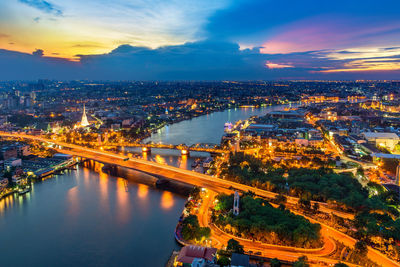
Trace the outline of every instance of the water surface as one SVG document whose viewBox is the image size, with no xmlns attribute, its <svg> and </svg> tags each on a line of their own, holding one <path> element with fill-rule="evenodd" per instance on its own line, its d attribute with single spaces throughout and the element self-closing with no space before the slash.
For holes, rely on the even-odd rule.
<svg viewBox="0 0 400 267">
<path fill-rule="evenodd" d="M 102 172 L 100 164 L 95 164 L 89 168 L 81 166 L 74 171 L 68 171 L 39 183 L 35 183 L 31 192 L 23 196 L 10 196 L 0 201 L 0 249 L 2 257 L 0 266 L 124 266 L 151 267 L 164 266 L 172 251 L 179 248 L 174 239 L 174 230 L 184 205 L 185 197 L 178 194 L 160 190 L 148 185 L 149 176 L 136 172 L 128 181 L 121 178 L 110 176 Z M 223 134 L 225 122 L 234 122 L 255 115 L 263 115 L 269 111 L 284 108 L 280 106 L 257 109 L 232 109 L 195 118 L 162 128 L 145 141 L 161 142 L 170 144 L 219 143 Z M 152 154 L 146 157 L 150 160 L 189 169 L 195 158 L 208 156 L 208 153 L 193 153 L 189 156 L 181 157 L 178 151 L 153 149 Z"/>
</svg>

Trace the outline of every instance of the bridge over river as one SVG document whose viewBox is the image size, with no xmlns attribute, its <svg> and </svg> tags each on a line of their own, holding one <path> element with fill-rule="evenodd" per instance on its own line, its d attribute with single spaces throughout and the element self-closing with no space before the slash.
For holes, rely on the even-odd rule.
<svg viewBox="0 0 400 267">
<path fill-rule="evenodd" d="M 256 195 L 265 198 L 274 198 L 277 194 L 272 192 L 229 181 L 203 174 L 171 166 L 149 161 L 133 158 L 126 161 L 126 157 L 116 154 L 97 150 L 47 139 L 42 137 L 18 133 L 10 133 L 0 132 L 0 136 L 10 138 L 25 139 L 48 143 L 52 143 L 56 146 L 56 150 L 63 153 L 68 153 L 76 156 L 95 160 L 101 162 L 111 164 L 115 164 L 120 166 L 134 169 L 158 176 L 185 183 L 207 188 L 213 191 L 221 193 L 231 193 L 235 191 L 252 191 Z M 356 240 L 341 232 L 320 222 L 322 233 L 327 241 L 333 239 L 339 240 L 348 246 L 354 246 Z M 319 252 L 306 252 L 302 248 L 300 254 L 295 247 L 283 253 L 286 255 L 292 255 L 296 257 L 300 255 L 306 255 L 310 258 L 323 260 L 320 257 L 327 255 L 327 250 L 332 250 L 331 242 L 326 242 L 323 249 Z M 400 266 L 400 265 L 376 250 L 368 247 L 368 257 L 384 266 Z M 353 214 L 346 213 L 330 209 L 326 203 L 319 203 L 321 212 L 331 213 L 344 218 L 354 218 Z M 297 204 L 298 198 L 292 197 L 288 197 L 286 201 L 290 204 Z M 269 251 L 266 247 L 262 249 Z"/>
<path fill-rule="evenodd" d="M 126 142 L 122 143 L 106 143 L 102 146 L 107 147 L 141 147 L 143 152 L 150 152 L 152 148 L 161 149 L 171 149 L 180 150 L 182 154 L 187 154 L 191 151 L 205 152 L 212 153 L 219 153 L 217 154 L 225 153 L 229 153 L 230 151 L 226 149 L 222 149 L 216 144 L 206 143 L 202 143 L 190 145 L 182 144 L 177 145 L 158 143 L 154 143 L 150 142 L 146 143 L 133 143 Z M 98 145 L 97 143 L 94 145 Z"/>
</svg>

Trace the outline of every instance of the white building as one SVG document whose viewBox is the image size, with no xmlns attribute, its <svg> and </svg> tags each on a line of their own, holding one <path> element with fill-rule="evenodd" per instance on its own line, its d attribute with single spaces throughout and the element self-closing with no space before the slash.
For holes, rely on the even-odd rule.
<svg viewBox="0 0 400 267">
<path fill-rule="evenodd" d="M 394 150 L 395 146 L 399 143 L 400 139 L 398 135 L 394 133 L 386 132 L 382 132 L 378 133 L 374 132 L 364 132 L 362 134 L 368 142 L 373 143 L 377 146 L 381 146 L 386 148 L 390 150 Z"/>
</svg>

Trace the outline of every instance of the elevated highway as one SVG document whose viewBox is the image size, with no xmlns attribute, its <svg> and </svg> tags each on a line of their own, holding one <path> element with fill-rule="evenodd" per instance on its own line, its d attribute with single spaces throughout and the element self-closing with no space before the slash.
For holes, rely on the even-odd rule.
<svg viewBox="0 0 400 267">
<path fill-rule="evenodd" d="M 126 156 L 119 155 L 114 153 L 106 152 L 57 141 L 38 136 L 31 135 L 0 132 L 0 136 L 11 138 L 19 138 L 48 143 L 56 145 L 56 150 L 62 153 L 68 153 L 76 156 L 90 159 L 109 164 L 115 164 L 120 166 L 134 169 L 158 176 L 161 176 L 169 179 L 202 187 L 204 187 L 216 192 L 230 193 L 237 190 L 242 191 L 251 191 L 256 195 L 265 198 L 274 198 L 277 194 L 272 192 L 229 181 L 203 174 L 171 166 L 149 161 L 133 158 L 126 161 Z M 328 238 L 339 240 L 349 246 L 354 246 L 356 240 L 328 226 L 324 225 L 322 233 Z M 373 260 L 385 266 L 400 266 L 399 264 L 389 259 L 379 252 L 369 247 L 368 255 Z M 338 211 L 330 209 L 326 203 L 320 203 L 320 210 L 329 213 L 333 213 L 339 216 L 350 219 L 355 218 L 353 214 Z M 297 204 L 298 198 L 293 197 L 288 197 L 287 202 L 291 204 Z M 283 252 L 277 248 L 274 253 L 278 253 L 290 255 L 289 251 Z M 299 253 L 305 255 L 315 257 L 319 255 L 314 252 L 309 254 L 305 253 Z M 325 256 L 328 251 L 324 249 L 321 256 Z M 295 253 L 292 257 L 300 254 L 297 252 L 292 252 Z M 312 222 L 316 222 L 311 219 Z"/>
<path fill-rule="evenodd" d="M 188 145 L 184 144 L 176 145 L 171 144 L 153 143 L 136 143 L 124 142 L 118 143 L 105 143 L 100 146 L 107 147 L 135 147 L 142 148 L 143 151 L 149 150 L 153 148 L 158 149 L 173 149 L 183 151 L 183 150 L 188 151 L 206 152 L 213 153 L 228 153 L 231 151 L 224 149 L 219 148 L 214 144 L 203 144 L 205 143 L 200 144 Z M 99 142 L 91 142 L 88 144 L 95 146 L 99 146 Z"/>
<path fill-rule="evenodd" d="M 114 153 L 92 149 L 76 145 L 49 139 L 39 136 L 9 133 L 0 132 L 0 137 L 19 138 L 54 144 L 57 151 L 74 155 L 79 157 L 91 159 L 104 163 L 111 164 L 115 164 L 120 166 L 134 169 L 154 175 L 159 176 L 193 185 L 207 188 L 219 192 L 225 192 L 240 191 L 245 192 L 250 191 L 259 197 L 268 198 L 273 198 L 278 194 L 273 192 L 218 178 L 188 170 L 141 159 L 133 158 L 126 160 L 126 156 L 120 155 Z M 328 207 L 327 203 L 322 202 L 318 202 L 320 206 L 320 211 L 328 213 L 332 213 L 343 218 L 352 219 L 354 218 L 354 214 L 339 211 L 331 209 Z M 290 204 L 297 204 L 299 198 L 293 197 L 287 197 L 287 202 Z"/>
</svg>

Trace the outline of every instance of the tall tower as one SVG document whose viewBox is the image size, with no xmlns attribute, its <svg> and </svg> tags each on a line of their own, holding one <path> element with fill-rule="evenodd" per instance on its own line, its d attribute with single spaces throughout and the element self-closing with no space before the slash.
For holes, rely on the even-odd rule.
<svg viewBox="0 0 400 267">
<path fill-rule="evenodd" d="M 81 126 L 85 127 L 89 125 L 90 125 L 87 118 L 85 107 L 85 106 L 84 104 L 83 111 L 81 122 Z"/>
<path fill-rule="evenodd" d="M 236 191 L 235 190 L 234 197 L 233 213 L 235 216 L 239 215 L 239 193 Z"/>
<path fill-rule="evenodd" d="M 400 164 L 399 164 L 396 169 L 396 185 L 400 186 Z"/>
</svg>

